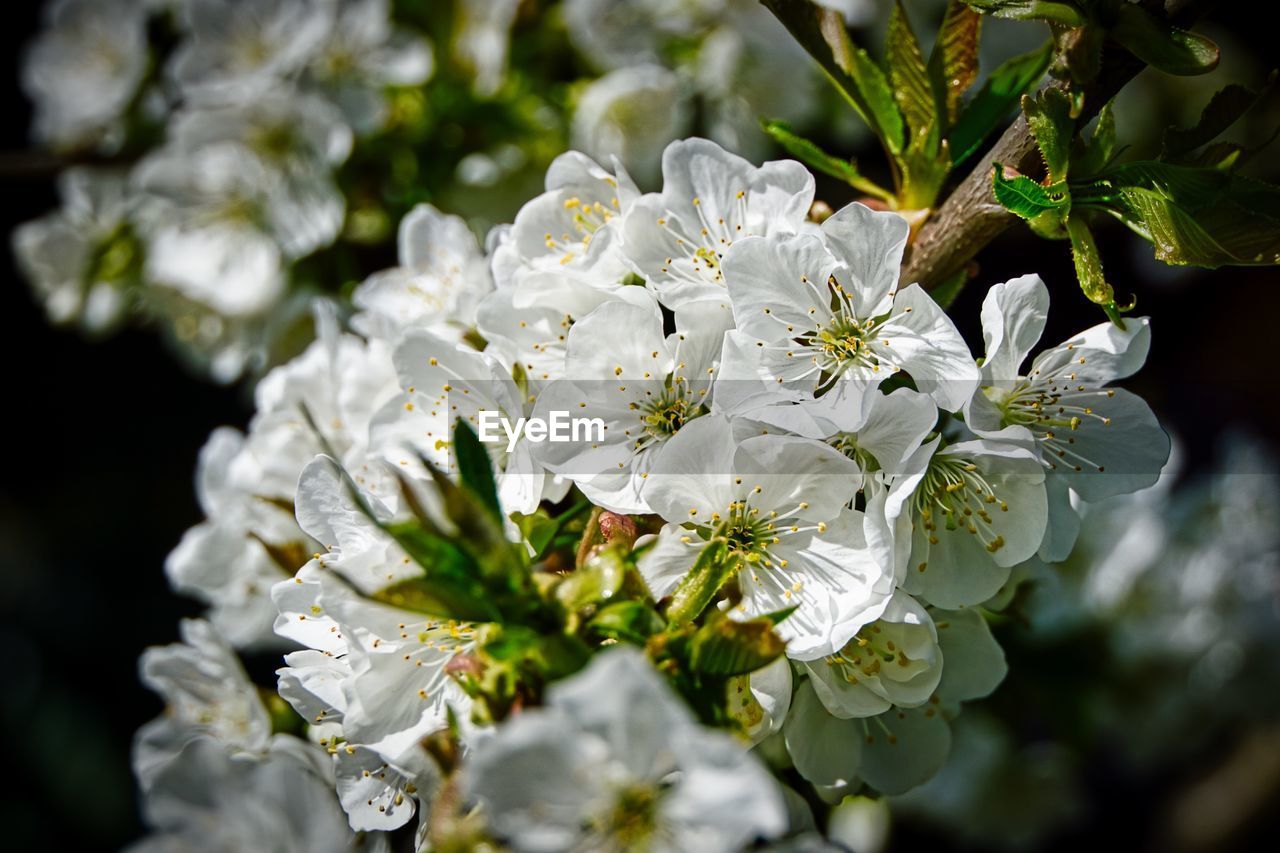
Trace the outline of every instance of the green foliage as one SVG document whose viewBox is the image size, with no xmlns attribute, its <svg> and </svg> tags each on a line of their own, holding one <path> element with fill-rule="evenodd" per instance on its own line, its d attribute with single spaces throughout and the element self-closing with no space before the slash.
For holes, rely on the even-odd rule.
<svg viewBox="0 0 1280 853">
<path fill-rule="evenodd" d="M 944 120 L 948 126 L 953 126 L 959 117 L 964 93 L 974 84 L 978 75 L 978 49 L 982 17 L 978 13 L 959 0 L 949 0 L 928 64 L 928 72 L 935 95 L 940 101 Z"/>
<path fill-rule="evenodd" d="M 500 524 L 502 520 L 502 513 L 490 458 L 487 451 L 475 433 L 465 421 L 459 419 L 455 432 L 452 447 L 462 484 Z"/>
<path fill-rule="evenodd" d="M 813 169 L 840 180 L 863 192 L 886 201 L 892 198 L 891 194 L 861 174 L 855 161 L 842 159 L 827 153 L 814 143 L 796 134 L 788 123 L 778 120 L 766 120 L 761 122 L 763 130 L 790 154 Z"/>
<path fill-rule="evenodd" d="M 1087 19 L 1080 3 L 1070 2 L 1052 2 L 1048 0 L 964 0 L 969 6 L 983 13 L 997 17 L 1016 20 L 1040 20 L 1069 27 L 1079 27 L 1084 25 Z"/>
<path fill-rule="evenodd" d="M 1074 124 L 1071 114 L 1071 101 L 1062 90 L 1050 87 L 1033 96 L 1024 95 L 1022 99 L 1022 109 L 1041 154 L 1051 183 L 1059 183 L 1066 180 L 1068 173 Z"/>
<path fill-rule="evenodd" d="M 785 644 L 773 630 L 774 623 L 768 619 L 756 619 L 738 622 L 716 613 L 718 618 L 711 619 L 694 634 L 690 642 L 690 666 L 699 674 L 726 678 L 750 673 L 772 662 L 785 652 Z"/>
<path fill-rule="evenodd" d="M 1191 167 L 1153 161 L 1134 161 L 1103 172 L 1094 183 L 1077 193 L 1077 205 L 1108 211 L 1153 244 L 1156 257 L 1168 264 L 1213 267 L 1225 265 L 1268 265 L 1280 263 L 1280 188 L 1217 168 Z"/>
<path fill-rule="evenodd" d="M 682 625 L 695 620 L 712 600 L 721 588 L 736 572 L 740 564 L 740 557 L 730 549 L 728 541 L 722 538 L 715 538 L 708 542 L 701 550 L 692 568 L 675 589 L 666 613 L 669 622 L 674 626 Z"/>
<path fill-rule="evenodd" d="M 1034 221 L 1047 214 L 1066 213 L 1070 208 L 1070 195 L 1064 183 L 1046 187 L 1022 174 L 1007 176 L 1001 164 L 993 164 L 993 189 L 996 199 L 1006 208 L 1027 221 Z"/>
<path fill-rule="evenodd" d="M 1125 2 L 1115 8 L 1115 19 L 1109 29 L 1109 35 L 1138 58 L 1156 69 L 1175 75 L 1196 75 L 1209 72 L 1217 66 L 1219 59 L 1219 50 L 1216 44 L 1204 36 L 1181 29 L 1155 17 L 1140 6 Z"/>
<path fill-rule="evenodd" d="M 1031 90 L 1043 77 L 1049 66 L 1053 55 L 1052 42 L 1046 42 L 1041 48 L 1008 60 L 994 70 L 961 112 L 949 136 L 953 165 L 957 165 L 969 158 L 995 129 L 1003 124 L 1025 93 Z"/>
</svg>

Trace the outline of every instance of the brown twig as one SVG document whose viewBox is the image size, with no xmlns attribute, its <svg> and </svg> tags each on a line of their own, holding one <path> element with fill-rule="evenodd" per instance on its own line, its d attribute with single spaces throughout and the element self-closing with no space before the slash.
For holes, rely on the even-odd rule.
<svg viewBox="0 0 1280 853">
<path fill-rule="evenodd" d="M 1000 163 L 1036 177 L 1043 173 L 1043 164 L 1024 117 L 1020 114 L 985 155 L 923 226 L 904 260 L 901 277 L 902 282 L 919 282 L 927 289 L 936 288 L 964 267 L 997 236 L 1017 221 L 1017 217 L 999 204 L 994 197 L 992 187 L 993 163 Z M 1098 79 L 1086 89 L 1082 123 L 1092 117 L 1144 68 L 1145 64 L 1117 46 L 1108 43 Z M 1167 0 L 1165 10 L 1169 18 L 1180 26 L 1188 26 L 1212 5 L 1211 0 Z M 1065 83 L 1054 81 L 1045 85 L 1063 87 Z"/>
</svg>

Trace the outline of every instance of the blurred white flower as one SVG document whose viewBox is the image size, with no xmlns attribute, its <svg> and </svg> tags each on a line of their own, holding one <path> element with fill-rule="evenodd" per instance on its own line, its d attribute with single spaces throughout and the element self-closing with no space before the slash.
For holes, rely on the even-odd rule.
<svg viewBox="0 0 1280 853">
<path fill-rule="evenodd" d="M 348 828 L 333 792 L 333 773 L 322 750 L 295 738 L 280 735 L 263 757 L 253 758 L 232 755 L 213 738 L 203 737 L 190 741 L 157 778 L 143 800 L 143 815 L 155 833 L 127 849 L 133 853 L 180 853 L 192 850 L 233 853 L 251 850 L 271 850 L 280 853 L 353 853 L 358 850 L 376 853 L 387 850 L 385 839 L 359 836 Z"/>
<path fill-rule="evenodd" d="M 504 723 L 477 747 L 467 767 L 466 789 L 482 803 L 491 828 L 517 851 L 537 851 L 643 848 L 652 851 L 734 851 L 760 837 L 776 837 L 786 829 L 785 808 L 776 784 L 739 743 L 722 733 L 702 728 L 638 651 L 622 647 L 599 654 L 580 675 L 550 687 L 545 708 L 527 710 Z"/>
<path fill-rule="evenodd" d="M 146 28 L 148 11 L 140 0 L 56 0 L 45 7 L 45 28 L 30 48 L 22 68 L 22 83 L 35 105 L 34 133 L 39 139 L 59 147 L 108 147 L 117 134 L 117 124 L 132 100 L 145 73 L 149 60 Z"/>
<path fill-rule="evenodd" d="M 505 78 L 511 38 L 511 30 L 520 5 L 520 0 L 455 0 L 455 10 L 458 20 L 453 49 L 456 56 L 470 69 L 473 76 L 473 90 L 481 97 L 490 97 L 497 93 Z"/>
<path fill-rule="evenodd" d="M 120 322 L 130 307 L 128 289 L 137 285 L 142 263 L 142 250 L 129 221 L 138 204 L 123 173 L 77 166 L 60 174 L 58 182 L 63 208 L 38 220 L 20 225 L 12 235 L 15 257 L 49 317 L 54 323 L 78 323 L 85 331 L 97 334 L 107 332 Z"/>
<path fill-rule="evenodd" d="M 639 65 L 617 69 L 591 82 L 582 93 L 573 114 L 571 137 L 573 146 L 600 161 L 616 156 L 642 184 L 652 184 L 660 178 L 662 151 L 671 140 L 682 136 L 691 118 L 691 110 L 678 75 L 658 65 Z"/>
<path fill-rule="evenodd" d="M 246 103 L 298 72 L 313 58 L 333 26 L 333 5 L 325 0 L 187 0 L 181 10 L 181 19 L 187 35 L 171 61 L 170 72 L 186 98 L 203 103 Z"/>
</svg>

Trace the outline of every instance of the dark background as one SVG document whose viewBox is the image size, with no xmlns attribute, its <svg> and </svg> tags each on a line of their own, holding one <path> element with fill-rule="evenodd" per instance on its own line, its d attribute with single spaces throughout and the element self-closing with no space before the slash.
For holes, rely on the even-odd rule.
<svg viewBox="0 0 1280 853">
<path fill-rule="evenodd" d="M 9 793 L 0 798 L 0 822 L 7 848 L 115 849 L 141 833 L 128 756 L 133 730 L 160 711 L 160 702 L 137 683 L 136 658 L 145 646 L 175 641 L 179 617 L 198 614 L 198 606 L 169 592 L 162 573 L 163 560 L 185 529 L 201 519 L 192 488 L 196 454 L 211 429 L 224 423 L 243 427 L 250 413 L 244 389 L 216 387 L 185 372 L 155 333 L 132 329 L 100 343 L 49 326 L 13 266 L 7 238 L 0 241 L 0 365 L 4 365 L 0 478 L 0 706 Z M 1271 440 L 1280 417 L 1274 351 L 1280 277 L 1273 268 L 1171 271 L 1151 261 L 1149 248 L 1116 224 L 1098 234 L 1109 277 L 1119 294 L 1136 293 L 1140 312 L 1155 316 L 1153 344 L 1147 367 L 1129 386 L 1147 398 L 1166 425 L 1182 439 L 1192 471 L 1211 461 L 1215 438 L 1227 427 L 1243 427 Z M 1 234 L 57 205 L 51 172 L 25 156 L 30 108 L 16 86 L 22 46 L 37 26 L 39 2 L 4 4 L 0 158 Z M 977 313 L 986 285 L 1038 270 L 1055 296 L 1045 343 L 1054 343 L 1104 317 L 1073 290 L 1074 275 L 1066 245 L 1042 242 L 1016 228 L 980 255 L 981 270 L 952 311 L 977 353 L 982 349 Z M 1201 771 L 1194 762 L 1157 777 L 1134 778 L 1105 765 L 1090 770 L 1090 817 L 1053 844 L 1063 850 L 1099 843 L 1143 849 L 1164 792 Z M 1275 60 L 1270 27 L 1247 20 L 1248 3 L 1209 19 L 1206 29 L 1229 50 L 1248 55 L 1243 70 L 1256 72 Z M 1233 843 L 1269 850 L 1278 822 L 1273 809 Z M 948 842 L 907 830 L 897 840 L 944 850 Z M 1275 178 L 1277 146 L 1261 156 L 1253 172 Z M 828 185 L 822 194 L 836 207 L 849 199 Z M 1162 108 L 1185 120 L 1187 110 L 1175 100 Z M 1259 84 L 1261 74 L 1239 80 Z"/>
</svg>

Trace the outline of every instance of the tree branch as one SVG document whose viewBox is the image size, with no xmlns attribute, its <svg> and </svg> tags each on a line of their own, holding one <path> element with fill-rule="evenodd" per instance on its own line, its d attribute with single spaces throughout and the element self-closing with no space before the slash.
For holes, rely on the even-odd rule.
<svg viewBox="0 0 1280 853">
<path fill-rule="evenodd" d="M 1033 176 L 1043 175 L 1043 163 L 1024 116 L 1020 115 L 923 226 L 903 263 L 901 281 L 920 284 L 931 291 L 958 272 L 997 236 L 1017 221 L 1017 217 L 995 201 L 992 188 L 993 163 L 1001 163 Z M 1097 80 L 1086 89 L 1081 125 L 1092 117 L 1144 68 L 1146 64 L 1110 42 L 1105 49 L 1102 70 Z M 1170 19 L 1180 26 L 1187 27 L 1212 5 L 1212 0 L 1166 0 L 1165 9 Z M 1045 85 L 1064 88 L 1066 83 L 1055 81 Z"/>
</svg>

